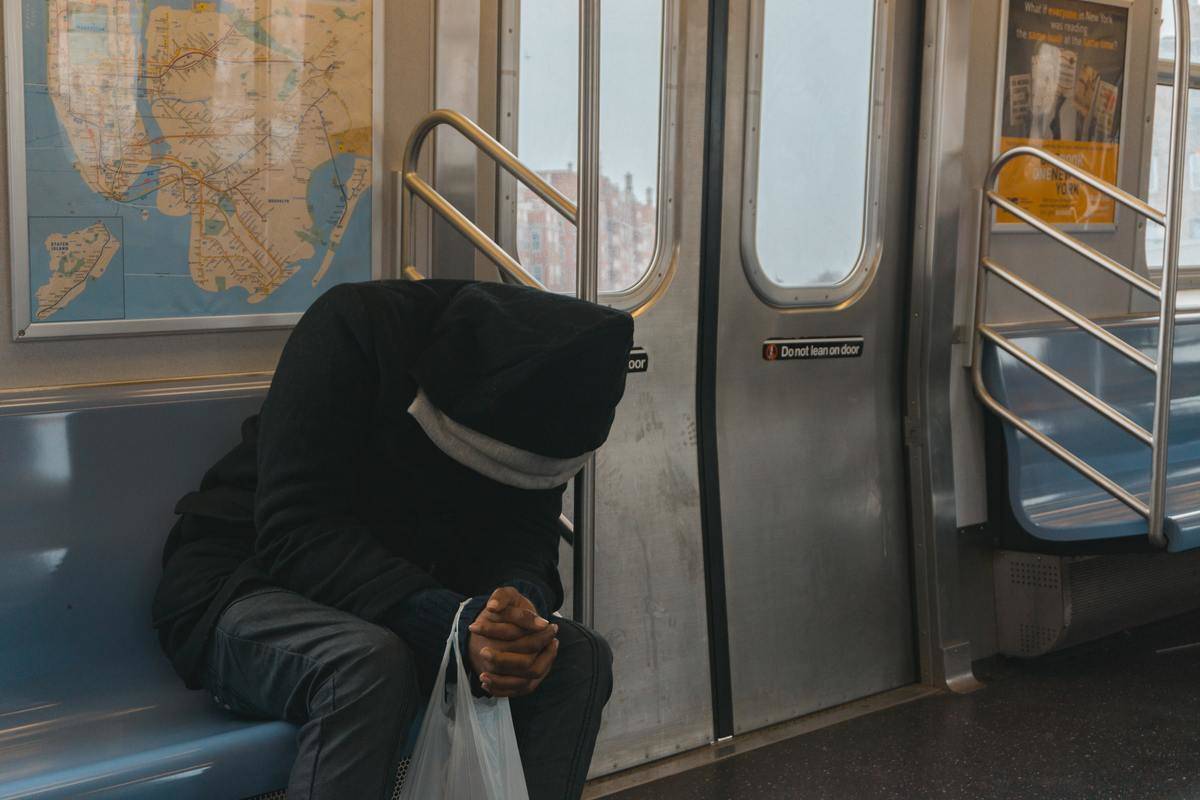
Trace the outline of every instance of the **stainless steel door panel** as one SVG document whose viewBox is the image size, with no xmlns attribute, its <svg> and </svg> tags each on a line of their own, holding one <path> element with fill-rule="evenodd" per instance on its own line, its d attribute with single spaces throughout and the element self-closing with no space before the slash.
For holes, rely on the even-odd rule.
<svg viewBox="0 0 1200 800">
<path fill-rule="evenodd" d="M 901 375 L 904 281 L 908 260 L 910 161 L 914 70 L 916 5 L 912 0 L 888 0 L 892 16 L 886 60 L 891 99 L 884 154 L 882 253 L 875 279 L 860 299 L 841 310 L 790 312 L 767 306 L 754 294 L 745 277 L 740 253 L 742 162 L 748 33 L 748 0 L 731 2 L 731 25 L 716 407 L 735 730 L 740 733 L 898 686 L 915 680 L 902 426 Z M 862 357 L 836 360 L 765 362 L 760 353 L 765 338 L 864 336 Z"/>
<path fill-rule="evenodd" d="M 701 170 L 679 169 L 674 176 L 672 191 L 663 190 L 663 197 L 675 206 L 678 247 L 666 247 L 666 257 L 673 260 L 675 272 L 661 297 L 637 317 L 635 341 L 649 352 L 649 371 L 629 375 L 625 394 L 609 439 L 598 455 L 596 551 L 596 626 L 615 651 L 615 689 L 607 707 L 591 774 L 605 774 L 710 743 L 713 731 L 695 417 L 699 241 Z M 679 113 L 668 122 L 677 132 L 678 164 L 696 163 L 703 153 L 707 4 L 681 3 Z"/>
<path fill-rule="evenodd" d="M 647 347 L 652 363 L 648 373 L 631 375 L 612 436 L 598 460 L 596 591 L 596 624 L 616 653 L 614 695 L 607 709 L 592 769 L 598 774 L 638 764 L 708 743 L 713 735 L 694 419 L 696 282 L 694 270 L 676 276 L 670 297 L 638 322 L 637 342 Z"/>
</svg>

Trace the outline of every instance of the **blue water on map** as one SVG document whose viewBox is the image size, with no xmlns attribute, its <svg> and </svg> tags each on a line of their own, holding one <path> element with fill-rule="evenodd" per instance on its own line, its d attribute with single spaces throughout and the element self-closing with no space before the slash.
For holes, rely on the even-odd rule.
<svg viewBox="0 0 1200 800">
<path fill-rule="evenodd" d="M 191 280 L 188 262 L 191 216 L 167 216 L 156 208 L 157 167 L 150 167 L 138 177 L 125 202 L 112 201 L 94 193 L 73 166 L 76 158 L 46 89 L 46 53 L 47 17 L 45 0 L 23 0 L 23 49 L 29 249 L 30 312 L 36 313 L 36 289 L 50 280 L 50 258 L 44 243 L 52 233 L 68 234 L 102 220 L 122 244 L 102 277 L 89 283 L 80 296 L 50 316 L 45 322 L 301 312 L 327 288 L 341 282 L 366 280 L 371 277 L 372 194 L 369 190 L 359 201 L 327 274 L 315 288 L 311 282 L 326 255 L 332 226 L 340 216 L 343 199 L 334 177 L 335 168 L 342 181 L 350 176 L 356 157 L 346 153 L 314 169 L 306 192 L 312 213 L 313 256 L 295 264 L 297 272 L 261 303 L 247 303 L 248 292 L 235 285 L 223 291 L 204 291 Z M 192 0 L 149 0 L 134 22 L 134 31 L 145 31 L 145 21 L 154 7 L 166 5 L 183 10 L 192 9 Z M 161 136 L 142 88 L 137 107 L 151 139 Z M 151 147 L 156 156 L 169 151 L 169 144 L 158 142 Z"/>
</svg>

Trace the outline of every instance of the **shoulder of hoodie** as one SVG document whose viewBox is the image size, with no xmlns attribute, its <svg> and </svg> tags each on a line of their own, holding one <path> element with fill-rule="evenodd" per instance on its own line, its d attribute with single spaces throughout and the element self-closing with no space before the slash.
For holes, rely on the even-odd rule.
<svg viewBox="0 0 1200 800">
<path fill-rule="evenodd" d="M 353 347 L 363 354 L 369 363 L 405 364 L 424 348 L 429 331 L 453 296 L 472 281 L 425 280 L 421 281 L 381 280 L 357 283 L 346 283 L 333 286 L 314 301 L 293 331 L 292 338 L 310 342 L 320 342 L 322 347 Z"/>
<path fill-rule="evenodd" d="M 380 280 L 366 282 L 337 284 L 316 299 L 304 315 L 305 321 L 310 324 L 341 322 L 354 329 L 364 324 L 371 328 L 386 323 L 389 318 L 410 322 L 435 317 L 457 292 L 475 281 L 443 280 Z"/>
</svg>

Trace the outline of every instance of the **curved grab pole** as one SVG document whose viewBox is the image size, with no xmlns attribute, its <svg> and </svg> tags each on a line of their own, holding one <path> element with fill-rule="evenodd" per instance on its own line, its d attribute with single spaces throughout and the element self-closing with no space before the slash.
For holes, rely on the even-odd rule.
<svg viewBox="0 0 1200 800">
<path fill-rule="evenodd" d="M 421 149 L 429 133 L 439 125 L 447 125 L 454 128 L 505 170 L 524 183 L 571 223 L 576 224 L 576 205 L 519 160 L 512 152 L 465 115 L 449 109 L 436 109 L 426 116 L 413 130 L 406 145 L 403 158 L 404 173 L 416 172 Z"/>
<path fill-rule="evenodd" d="M 1190 10 L 1186 0 L 1175 0 L 1176 33 L 1168 197 L 1166 212 L 1159 211 L 1135 196 L 1051 154 L 1027 145 L 1008 150 L 993 162 L 984 182 L 975 304 L 974 338 L 971 357 L 972 381 L 977 394 L 985 406 L 1128 507 L 1147 519 L 1149 540 L 1158 547 L 1168 546 L 1165 527 L 1168 443 L 1183 192 L 1182 174 L 1186 158 L 1187 112 L 1190 71 Z M 1087 319 L 1007 271 L 990 258 L 992 212 L 997 206 L 1159 301 L 1159 335 L 1154 362 L 1124 344 Z M 987 284 L 990 273 L 1004 278 L 1009 284 L 1079 325 L 1084 331 L 1112 345 L 1155 373 L 1155 398 L 1153 428 L 1149 433 L 1113 408 L 1014 345 L 986 324 Z M 1150 487 L 1147 503 L 1133 495 L 997 401 L 984 384 L 981 371 L 982 349 L 984 336 L 1152 448 Z M 1166 229 L 1167 241 L 1160 286 L 1025 211 L 996 192 L 995 185 L 1002 167 L 1019 157 L 1033 157 L 1051 165 Z"/>
<path fill-rule="evenodd" d="M 422 277 L 415 267 L 415 206 L 413 196 L 419 197 L 436 213 L 442 217 L 500 269 L 518 282 L 544 291 L 545 287 L 496 242 L 456 208 L 418 174 L 418 164 L 423 146 L 429 134 L 438 126 L 447 125 L 458 131 L 494 162 L 524 184 L 573 225 L 577 225 L 577 209 L 573 203 L 525 165 L 509 150 L 466 116 L 448 109 L 437 109 L 421 120 L 411 133 L 405 147 L 401 175 L 401 225 L 399 254 L 401 275 L 411 280 Z"/>
</svg>

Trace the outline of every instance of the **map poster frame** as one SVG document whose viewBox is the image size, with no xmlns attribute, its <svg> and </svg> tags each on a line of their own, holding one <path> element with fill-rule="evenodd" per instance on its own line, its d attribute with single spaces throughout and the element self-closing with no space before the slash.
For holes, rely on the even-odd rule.
<svg viewBox="0 0 1200 800">
<path fill-rule="evenodd" d="M 1128 115 L 1125 107 L 1131 55 L 1130 40 L 1133 0 L 1002 0 L 993 131 L 993 157 L 1023 144 L 1037 147 L 1073 163 L 1114 184 L 1118 185 L 1124 160 L 1123 141 Z M 1057 229 L 1070 232 L 1114 232 L 1120 210 L 1119 204 L 1032 157 L 1021 157 L 1010 162 L 1000 171 L 996 191 Z M 1038 233 L 1035 229 L 997 207 L 990 215 L 992 230 L 998 233 Z M 1050 82 L 1057 83 L 1045 92 L 1047 53 L 1036 48 L 1043 46 L 1064 62 Z M 1052 99 L 1053 117 L 1034 112 L 1047 105 L 1046 98 Z M 1104 51 L 1115 48 L 1121 51 L 1115 58 Z M 1041 24 L 1030 24 L 1032 16 L 1041 16 Z M 1070 12 L 1083 13 L 1083 18 L 1073 18 Z"/>
<path fill-rule="evenodd" d="M 335 182 L 342 195 L 342 219 L 323 239 L 314 244 L 315 255 L 326 254 L 316 276 L 311 278 L 297 270 L 291 279 L 309 280 L 313 289 L 310 296 L 290 298 L 290 302 L 303 308 L 280 311 L 254 311 L 251 302 L 240 302 L 248 311 L 62 321 L 34 319 L 33 304 L 37 288 L 33 286 L 30 229 L 42 224 L 29 214 L 25 81 L 25 0 L 3 0 L 6 58 L 6 106 L 8 122 L 9 222 L 11 244 L 12 334 L 13 341 L 161 334 L 246 329 L 282 329 L 294 326 L 312 300 L 340 280 L 333 253 L 349 225 L 356 224 L 355 247 L 370 242 L 369 270 L 360 268 L 352 280 L 383 277 L 383 217 L 385 198 L 382 125 L 384 96 L 383 41 L 385 0 L 367 0 L 372 15 L 369 36 L 372 50 L 370 65 L 370 184 L 357 198 L 370 202 L 370 215 L 363 221 L 352 220 L 353 208 L 346 193 L 351 181 Z M 102 249 L 106 267 L 126 263 L 123 246 L 114 251 Z M 53 259 L 53 247 L 67 249 L 66 239 L 44 239 L 45 248 Z M 86 221 L 112 217 L 100 214 L 78 215 L 81 229 Z M 228 0 L 210 0 L 198 3 L 205 11 Z M 349 149 L 353 152 L 367 152 L 360 138 Z M 331 149 L 331 158 L 322 164 L 338 174 Z M 221 294 L 237 292 L 247 298 L 250 289 L 227 289 Z M 351 178 L 365 172 L 356 163 Z M 307 205 L 310 214 L 317 214 L 310 196 Z M 364 224 L 369 227 L 369 238 L 360 230 Z M 310 171 L 309 180 L 316 180 L 317 170 Z M 330 279 L 322 286 L 319 282 L 326 273 Z M 335 269 L 325 273 L 332 261 Z M 122 235 L 129 233 L 127 221 Z M 86 237 L 86 229 L 76 232 Z"/>
</svg>

